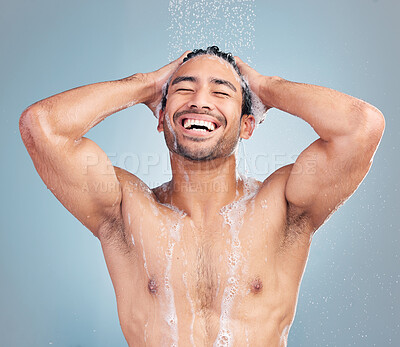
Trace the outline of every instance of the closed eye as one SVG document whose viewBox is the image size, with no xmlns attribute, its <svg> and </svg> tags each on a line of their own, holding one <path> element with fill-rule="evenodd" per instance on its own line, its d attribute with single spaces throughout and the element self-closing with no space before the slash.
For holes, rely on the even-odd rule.
<svg viewBox="0 0 400 347">
<path fill-rule="evenodd" d="M 213 92 L 216 94 L 226 96 L 231 96 L 227 93 L 221 92 Z"/>
<path fill-rule="evenodd" d="M 180 89 L 175 90 L 178 91 L 190 91 L 190 92 L 194 90 L 184 88 L 180 88 Z"/>
</svg>

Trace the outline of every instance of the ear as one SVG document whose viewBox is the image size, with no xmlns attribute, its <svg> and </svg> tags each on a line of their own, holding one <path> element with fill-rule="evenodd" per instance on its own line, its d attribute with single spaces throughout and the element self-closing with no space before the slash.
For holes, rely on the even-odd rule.
<svg viewBox="0 0 400 347">
<path fill-rule="evenodd" d="M 248 139 L 251 137 L 253 132 L 255 128 L 255 119 L 253 115 L 243 115 L 242 118 L 241 123 L 240 138 L 247 139 Z"/>
<path fill-rule="evenodd" d="M 164 121 L 165 111 L 164 111 L 160 109 L 159 111 L 158 120 L 158 124 L 157 128 L 158 132 L 163 132 L 164 127 L 163 125 Z"/>
</svg>

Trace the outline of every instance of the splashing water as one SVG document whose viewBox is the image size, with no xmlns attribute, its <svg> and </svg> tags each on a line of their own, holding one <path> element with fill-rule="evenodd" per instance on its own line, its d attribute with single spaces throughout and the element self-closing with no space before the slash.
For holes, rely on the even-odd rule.
<svg viewBox="0 0 400 347">
<path fill-rule="evenodd" d="M 175 244 L 173 241 L 169 241 L 168 246 L 168 250 L 166 251 L 166 255 L 167 265 L 164 280 L 165 289 L 165 293 L 167 300 L 167 310 L 165 318 L 166 322 L 170 326 L 171 330 L 171 337 L 175 345 L 179 344 L 178 343 L 178 320 L 176 312 L 174 296 L 174 292 L 170 282 L 170 274 L 171 270 L 173 253 Z"/>
<path fill-rule="evenodd" d="M 228 226 L 231 236 L 231 250 L 228 257 L 228 283 L 224 291 L 221 304 L 220 329 L 216 340 L 213 346 L 233 346 L 234 337 L 230 325 L 230 318 L 234 300 L 239 290 L 239 272 L 241 267 L 245 268 L 241 243 L 239 237 L 239 233 L 244 221 L 244 215 L 246 211 L 246 202 L 250 200 L 256 193 L 258 188 L 255 180 L 244 177 L 241 177 L 244 182 L 244 193 L 242 198 L 227 205 L 220 210 L 220 213 L 224 219 L 224 223 Z"/>
<path fill-rule="evenodd" d="M 135 246 L 135 242 L 133 234 L 131 234 L 131 239 L 133 246 Z"/>
<path fill-rule="evenodd" d="M 166 310 L 164 318 L 170 328 L 171 332 L 171 337 L 173 342 L 172 346 L 178 346 L 178 320 L 175 303 L 174 292 L 170 278 L 171 274 L 172 263 L 175 245 L 181 239 L 180 234 L 180 230 L 182 227 L 182 219 L 187 215 L 171 205 L 171 207 L 177 215 L 175 221 L 171 221 L 171 225 L 169 227 L 169 233 L 168 248 L 165 253 L 166 259 L 166 268 L 164 277 L 165 295 L 165 302 Z"/>
<path fill-rule="evenodd" d="M 253 57 L 255 50 L 255 0 L 170 0 L 168 9 L 170 14 L 169 39 L 169 52 L 168 57 L 170 61 L 174 60 L 185 51 L 200 48 L 204 49 L 209 46 L 216 45 L 223 51 L 239 56 L 248 63 L 254 66 L 253 61 Z M 266 110 L 262 102 L 254 92 L 251 92 L 252 105 L 252 113 L 256 120 L 256 126 L 264 121 L 266 114 Z"/>
<path fill-rule="evenodd" d="M 173 60 L 183 52 L 188 49 L 203 48 L 213 45 L 219 46 L 222 50 L 231 52 L 238 56 L 242 56 L 251 63 L 251 56 L 255 49 L 254 43 L 255 33 L 254 27 L 255 19 L 255 0 L 170 0 L 168 9 L 170 14 L 169 41 L 169 60 Z"/>
<path fill-rule="evenodd" d="M 185 272 L 182 276 L 183 281 L 185 286 L 186 292 L 186 297 L 189 302 L 191 310 L 192 315 L 191 326 L 190 324 L 191 330 L 190 339 L 192 346 L 195 346 L 194 337 L 194 332 L 195 312 L 195 306 L 193 301 L 190 295 L 187 280 L 187 272 Z"/>
<path fill-rule="evenodd" d="M 148 320 L 145 324 L 144 331 L 144 341 L 146 344 L 147 340 L 147 332 Z"/>
<path fill-rule="evenodd" d="M 242 205 L 242 201 L 239 200 L 221 209 L 221 215 L 223 216 L 225 224 L 229 226 L 232 238 L 231 245 L 231 250 L 228 257 L 228 284 L 224 291 L 221 305 L 220 328 L 216 341 L 215 341 L 214 346 L 228 346 L 232 345 L 233 337 L 229 324 L 233 301 L 238 291 L 239 281 L 237 274 L 239 268 L 242 261 L 241 247 L 241 243 L 239 239 L 239 231 L 243 221 L 243 216 L 245 211 Z"/>
<path fill-rule="evenodd" d="M 147 263 L 146 255 L 145 253 L 145 249 L 143 241 L 143 237 L 141 229 L 139 231 L 140 236 L 140 240 L 142 248 L 143 261 L 145 272 L 146 270 L 147 278 L 150 279 L 150 274 L 148 270 Z M 133 234 L 132 236 L 132 240 L 133 244 L 134 244 Z"/>
</svg>

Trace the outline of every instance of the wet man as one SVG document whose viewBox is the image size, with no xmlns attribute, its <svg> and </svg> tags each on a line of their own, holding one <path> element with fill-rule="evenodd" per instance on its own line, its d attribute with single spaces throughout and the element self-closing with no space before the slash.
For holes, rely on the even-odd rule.
<svg viewBox="0 0 400 347">
<path fill-rule="evenodd" d="M 22 138 L 40 176 L 60 202 L 99 239 L 116 294 L 120 324 L 129 346 L 286 346 L 288 333 L 294 318 L 299 288 L 313 234 L 336 209 L 353 193 L 367 173 L 384 129 L 384 118 L 377 109 L 365 102 L 333 90 L 317 86 L 290 82 L 281 78 L 261 75 L 240 60 L 211 47 L 182 55 L 179 59 L 154 72 L 134 75 L 121 80 L 88 85 L 53 96 L 31 106 L 21 115 L 20 126 Z M 170 155 L 173 179 L 161 186 L 151 190 L 138 178 L 125 170 L 113 166 L 104 152 L 92 141 L 84 136 L 89 130 L 111 114 L 138 103 L 145 103 L 158 117 L 158 130 L 164 134 Z M 266 109 L 276 108 L 297 116 L 309 123 L 320 137 L 300 154 L 295 163 L 282 167 L 262 182 L 247 179 L 236 174 L 235 150 L 239 140 L 250 138 L 261 116 L 252 112 L 254 101 L 243 75 Z M 311 161 L 314 165 L 312 171 L 306 169 Z M 95 189 L 100 186 L 110 189 Z"/>
</svg>

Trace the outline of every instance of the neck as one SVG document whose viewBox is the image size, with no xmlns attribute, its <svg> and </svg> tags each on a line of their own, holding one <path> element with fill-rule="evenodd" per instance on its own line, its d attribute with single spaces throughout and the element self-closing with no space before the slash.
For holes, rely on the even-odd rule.
<svg viewBox="0 0 400 347">
<path fill-rule="evenodd" d="M 170 183 L 169 198 L 170 203 L 182 210 L 192 218 L 194 222 L 198 222 L 204 225 L 210 215 L 214 215 L 216 210 L 220 209 L 234 200 L 239 189 L 236 171 L 236 158 L 234 153 L 228 157 L 215 159 L 210 161 L 197 162 L 186 159 L 176 154 L 171 153 L 171 165 L 173 178 Z"/>
</svg>

